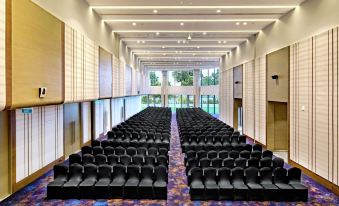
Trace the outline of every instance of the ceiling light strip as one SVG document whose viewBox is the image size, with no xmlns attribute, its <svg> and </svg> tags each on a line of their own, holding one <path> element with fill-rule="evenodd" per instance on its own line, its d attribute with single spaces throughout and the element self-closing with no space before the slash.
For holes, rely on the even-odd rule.
<svg viewBox="0 0 339 206">
<path fill-rule="evenodd" d="M 145 23 L 150 22 L 161 22 L 165 23 L 170 22 L 186 22 L 184 23 L 191 22 L 240 22 L 238 21 L 243 22 L 270 22 L 278 20 L 279 19 L 184 19 L 180 20 L 172 19 L 103 19 L 103 22 L 118 22 L 116 23 L 122 22 L 120 23 L 129 22 L 136 22 L 140 23 L 141 22 Z"/>
<path fill-rule="evenodd" d="M 202 33 L 205 31 L 197 30 L 114 30 L 111 32 L 120 33 L 154 33 L 158 32 L 163 33 Z M 260 32 L 260 30 L 207 30 L 208 33 L 255 33 Z"/>
<path fill-rule="evenodd" d="M 99 6 L 90 6 L 91 9 L 102 10 L 111 10 L 115 9 L 118 10 L 137 10 L 154 9 L 158 10 L 163 9 L 170 9 L 168 10 L 177 9 L 292 9 L 297 7 L 297 5 L 292 6 L 290 5 L 269 5 L 255 6 L 241 5 L 225 6 L 221 5 L 211 6 L 140 6 L 117 6 L 101 5 Z"/>
</svg>

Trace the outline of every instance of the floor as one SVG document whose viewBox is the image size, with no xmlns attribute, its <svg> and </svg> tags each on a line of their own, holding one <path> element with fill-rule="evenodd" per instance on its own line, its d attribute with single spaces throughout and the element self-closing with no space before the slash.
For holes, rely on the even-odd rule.
<svg viewBox="0 0 339 206">
<path fill-rule="evenodd" d="M 2 202 L 1 201 L 0 205 L 67 205 L 71 206 L 74 205 L 112 205 L 116 206 L 121 205 L 141 205 L 145 206 L 166 205 L 198 206 L 217 205 L 339 205 L 339 196 L 337 196 L 308 177 L 303 175 L 302 179 L 303 183 L 309 188 L 309 201 L 305 203 L 301 202 L 245 202 L 239 201 L 235 202 L 227 201 L 190 201 L 189 193 L 189 189 L 187 185 L 187 178 L 185 174 L 185 168 L 183 163 L 184 157 L 181 151 L 176 120 L 173 114 L 172 123 L 172 129 L 171 150 L 169 154 L 170 158 L 169 172 L 168 201 L 162 200 L 163 201 L 155 200 L 123 200 L 119 199 L 111 200 L 77 200 L 73 199 L 64 201 L 60 200 L 46 200 L 46 186 L 53 178 L 53 171 L 50 171 L 37 180 L 11 196 Z"/>
</svg>

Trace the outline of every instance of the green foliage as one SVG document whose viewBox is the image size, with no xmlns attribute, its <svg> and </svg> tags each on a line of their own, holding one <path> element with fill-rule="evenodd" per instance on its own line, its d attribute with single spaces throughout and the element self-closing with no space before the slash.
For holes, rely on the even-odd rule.
<svg viewBox="0 0 339 206">
<path fill-rule="evenodd" d="M 159 81 L 159 77 L 155 74 L 157 73 L 153 71 L 149 73 L 150 77 L 149 75 L 150 81 L 150 86 L 161 86 L 161 82 Z"/>
<path fill-rule="evenodd" d="M 175 81 L 181 83 L 181 86 L 193 86 L 193 71 L 173 71 L 172 75 Z M 169 86 L 171 86 L 170 83 L 169 81 Z"/>
<path fill-rule="evenodd" d="M 202 72 L 201 74 L 201 84 L 202 86 L 215 85 L 219 85 L 219 69 L 215 69 L 214 71 L 210 70 L 209 71 L 209 75 L 204 76 Z"/>
</svg>

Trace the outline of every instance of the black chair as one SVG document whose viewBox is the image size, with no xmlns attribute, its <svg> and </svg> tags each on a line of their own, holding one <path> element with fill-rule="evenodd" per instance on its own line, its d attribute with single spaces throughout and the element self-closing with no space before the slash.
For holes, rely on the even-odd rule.
<svg viewBox="0 0 339 206">
<path fill-rule="evenodd" d="M 163 155 L 168 156 L 168 150 L 165 148 L 159 148 L 158 152 L 160 154 L 158 155 Z"/>
<path fill-rule="evenodd" d="M 130 156 L 133 156 L 137 154 L 137 149 L 133 147 L 128 147 L 126 150 L 126 154 Z"/>
<path fill-rule="evenodd" d="M 152 199 L 154 196 L 153 184 L 153 180 L 154 168 L 151 166 L 145 166 L 141 167 L 141 181 L 140 181 L 138 190 L 139 192 L 139 197 L 141 198 Z"/>
<path fill-rule="evenodd" d="M 123 165 L 127 166 L 131 163 L 132 159 L 131 161 L 131 156 L 130 156 L 126 154 L 127 155 L 121 155 L 120 158 L 120 162 L 119 163 Z"/>
<path fill-rule="evenodd" d="M 90 199 L 95 198 L 94 195 L 94 185 L 96 184 L 97 180 L 97 172 L 98 168 L 96 165 L 92 164 L 88 164 L 84 166 L 84 178 L 82 182 L 80 183 L 79 188 L 79 198 L 84 199 Z"/>
<path fill-rule="evenodd" d="M 100 146 L 100 144 L 101 144 L 99 140 L 92 140 L 91 144 L 92 148 L 96 146 Z"/>
<path fill-rule="evenodd" d="M 95 161 L 95 159 L 93 155 L 90 154 L 86 154 L 82 156 L 82 165 L 91 164 L 93 164 Z"/>
<path fill-rule="evenodd" d="M 104 147 L 104 153 L 106 156 L 114 154 L 114 148 L 110 146 L 106 146 L 108 147 Z"/>
<path fill-rule="evenodd" d="M 231 183 L 231 170 L 228 168 L 225 167 L 218 169 L 218 174 L 219 180 L 218 178 L 219 194 L 219 200 L 232 200 L 234 195 L 234 188 L 232 184 Z"/>
<path fill-rule="evenodd" d="M 208 159 L 207 157 L 205 158 L 200 159 L 199 163 L 199 167 L 204 168 L 210 167 L 210 163 L 211 165 L 210 160 L 211 159 Z"/>
<path fill-rule="evenodd" d="M 124 185 L 126 181 L 126 167 L 122 165 L 117 165 L 113 167 L 113 179 L 109 186 L 110 196 L 112 198 L 123 198 L 124 196 Z"/>
<path fill-rule="evenodd" d="M 120 146 L 118 147 L 116 147 L 115 150 L 115 154 L 118 155 L 124 155 L 126 152 L 124 147 Z"/>
<path fill-rule="evenodd" d="M 244 148 L 244 150 L 251 152 L 252 152 L 252 145 L 248 144 L 245 144 L 243 148 Z"/>
<path fill-rule="evenodd" d="M 217 158 L 213 158 L 211 161 L 211 166 L 214 168 L 221 168 L 222 167 L 223 159 L 219 158 L 215 157 Z"/>
<path fill-rule="evenodd" d="M 198 160 L 203 159 L 201 158 L 206 158 L 207 156 L 207 152 L 204 150 L 200 150 L 197 152 L 197 156 Z"/>
<path fill-rule="evenodd" d="M 287 170 L 283 168 L 279 167 L 274 170 L 274 183 L 279 189 L 279 200 L 282 201 L 290 201 L 294 198 L 292 198 L 294 189 L 293 188 L 292 186 L 288 184 L 287 174 Z"/>
<path fill-rule="evenodd" d="M 265 150 L 264 152 L 263 150 L 262 157 L 263 158 L 269 157 L 268 158 L 272 159 L 273 155 L 273 152 L 269 150 Z"/>
<path fill-rule="evenodd" d="M 218 153 L 217 152 L 212 150 L 213 151 L 209 151 L 207 154 L 207 157 L 210 159 L 216 158 L 218 155 Z"/>
<path fill-rule="evenodd" d="M 248 194 L 248 199 L 251 200 L 262 200 L 263 198 L 263 194 L 264 190 L 263 186 L 259 184 L 259 171 L 257 168 L 253 167 L 250 167 L 245 170 L 246 183 L 249 189 Z"/>
<path fill-rule="evenodd" d="M 283 168 L 284 164 L 284 160 L 281 158 L 277 157 L 273 159 L 273 167 L 276 168 L 280 168 L 278 167 Z"/>
<path fill-rule="evenodd" d="M 244 172 L 243 168 L 237 167 L 233 169 L 232 170 L 232 177 L 233 181 L 232 182 L 234 189 L 234 200 L 245 200 L 247 199 L 248 191 L 248 187 L 245 185 L 244 180 Z"/>
<path fill-rule="evenodd" d="M 251 152 L 247 151 L 248 150 L 244 150 L 240 152 L 240 157 L 248 159 L 250 158 Z"/>
<path fill-rule="evenodd" d="M 262 154 L 261 151 L 255 150 L 251 153 L 251 157 L 255 157 L 256 158 L 261 159 Z"/>
<path fill-rule="evenodd" d="M 167 171 L 166 167 L 162 166 L 157 166 L 156 168 L 155 166 L 154 177 L 155 175 L 155 180 L 153 184 L 154 194 L 154 198 L 157 199 L 167 199 L 167 179 L 168 181 Z"/>
<path fill-rule="evenodd" d="M 204 178 L 204 182 L 205 190 L 204 199 L 209 200 L 218 200 L 219 191 L 219 187 L 217 183 L 217 170 L 214 168 L 206 168 L 203 170 Z"/>
<path fill-rule="evenodd" d="M 99 165 L 97 166 L 101 165 L 106 164 L 107 160 L 107 159 L 106 155 L 102 154 L 99 154 L 95 156 L 95 161 L 96 165 Z"/>
<path fill-rule="evenodd" d="M 132 158 L 132 163 L 133 165 L 142 166 L 144 163 L 144 156 L 142 155 L 134 155 Z"/>
<path fill-rule="evenodd" d="M 186 153 L 185 154 L 185 163 L 186 163 L 188 159 L 195 158 L 196 156 L 196 152 L 192 150 L 191 150 Z"/>
<path fill-rule="evenodd" d="M 143 147 L 138 147 L 137 150 L 137 154 L 139 155 L 143 155 L 144 157 L 147 153 L 147 148 Z"/>
<path fill-rule="evenodd" d="M 190 170 L 191 169 L 195 167 L 198 167 L 199 166 L 199 162 L 197 158 L 192 158 L 188 159 L 188 160 L 186 164 L 186 173 L 187 175 Z"/>
<path fill-rule="evenodd" d="M 220 151 L 219 150 L 218 156 L 219 158 L 224 159 L 228 158 L 228 152 L 224 150 Z"/>
<path fill-rule="evenodd" d="M 228 167 L 226 168 L 233 169 L 234 167 L 234 159 L 232 158 L 227 158 L 223 160 L 223 167 Z"/>
<path fill-rule="evenodd" d="M 92 147 L 88 146 L 83 146 L 81 149 L 82 156 L 83 155 L 88 154 L 92 154 Z"/>
<path fill-rule="evenodd" d="M 239 167 L 243 169 L 244 169 L 248 166 L 246 165 L 247 163 L 247 159 L 240 157 L 236 159 L 235 160 L 235 167 Z"/>
<path fill-rule="evenodd" d="M 139 179 L 140 171 L 139 173 L 140 168 L 139 166 L 133 165 L 129 165 L 127 168 L 127 180 L 124 187 L 124 197 L 126 198 L 137 199 L 138 197 L 138 191 Z"/>
<path fill-rule="evenodd" d="M 233 149 L 230 153 L 229 151 L 229 157 L 235 159 L 239 158 L 239 152 L 234 150 Z"/>
<path fill-rule="evenodd" d="M 78 187 L 82 180 L 82 176 L 83 166 L 77 163 L 73 163 L 69 168 L 69 178 L 67 182 L 63 185 L 63 191 L 60 193 L 63 193 L 63 198 L 67 199 L 72 198 L 77 198 L 78 196 Z"/>
<path fill-rule="evenodd" d="M 272 169 L 268 167 L 265 167 L 260 169 L 260 183 L 263 187 L 264 188 L 264 192 L 263 196 L 264 200 L 269 200 L 274 201 L 278 199 L 278 194 L 279 188 L 273 184 L 272 177 Z"/>
<path fill-rule="evenodd" d="M 167 167 L 168 163 L 168 160 L 166 156 L 164 155 L 159 155 L 157 158 L 157 163 L 158 165 L 162 165 Z"/>
<path fill-rule="evenodd" d="M 146 155 L 144 159 L 145 161 L 145 165 L 149 165 L 154 167 L 155 165 L 156 167 L 156 157 L 152 155 L 147 155 L 147 157 Z"/>
<path fill-rule="evenodd" d="M 92 148 L 93 152 L 93 156 L 95 156 L 99 154 L 103 154 L 103 148 L 100 146 L 96 146 Z"/>
<path fill-rule="evenodd" d="M 252 167 L 259 168 L 259 159 L 254 157 L 250 157 L 252 158 L 248 159 L 247 164 L 248 167 Z"/>
<path fill-rule="evenodd" d="M 67 166 L 63 164 L 57 164 L 59 165 L 54 165 L 53 169 L 54 173 L 54 180 L 47 185 L 47 195 L 48 199 L 58 199 L 62 198 L 62 193 L 61 191 L 64 184 L 68 179 L 68 166 Z"/>
<path fill-rule="evenodd" d="M 109 147 L 107 146 L 112 146 L 112 142 L 108 140 L 103 140 L 101 143 L 102 148 Z"/>
<path fill-rule="evenodd" d="M 78 154 L 71 154 L 69 157 L 69 165 L 75 164 L 78 163 L 76 164 L 81 164 L 81 156 Z"/>
<path fill-rule="evenodd" d="M 98 199 L 105 199 L 109 198 L 109 186 L 111 182 L 111 178 L 112 168 L 110 165 L 105 164 L 98 166 L 98 180 L 95 185 L 95 197 Z"/>
<path fill-rule="evenodd" d="M 158 149 L 154 147 L 150 147 L 148 150 L 148 155 L 150 155 L 157 156 L 158 154 Z"/>
<path fill-rule="evenodd" d="M 204 198 L 204 192 L 205 188 L 203 182 L 203 170 L 200 168 L 195 167 L 190 170 L 188 176 L 188 183 L 190 187 L 190 191 L 189 191 L 191 199 L 192 200 L 203 200 Z"/>
<path fill-rule="evenodd" d="M 267 167 L 271 168 L 272 166 L 272 159 L 268 157 L 263 157 L 265 158 L 260 159 L 260 166 L 261 168 L 266 167 Z"/>
<path fill-rule="evenodd" d="M 111 154 L 113 155 L 108 155 L 107 158 L 107 162 L 109 165 L 114 166 L 118 164 L 119 162 L 119 156 L 117 155 Z"/>
<path fill-rule="evenodd" d="M 247 139 L 246 135 L 239 135 L 238 140 L 239 144 L 246 144 L 246 137 Z"/>
<path fill-rule="evenodd" d="M 288 184 L 292 186 L 294 189 L 292 200 L 295 201 L 305 201 L 305 203 L 308 199 L 308 188 L 301 183 L 301 171 L 299 168 L 293 167 L 288 170 Z"/>
<path fill-rule="evenodd" d="M 262 146 L 259 144 L 254 144 L 253 147 L 253 151 L 258 151 L 262 152 Z"/>
</svg>

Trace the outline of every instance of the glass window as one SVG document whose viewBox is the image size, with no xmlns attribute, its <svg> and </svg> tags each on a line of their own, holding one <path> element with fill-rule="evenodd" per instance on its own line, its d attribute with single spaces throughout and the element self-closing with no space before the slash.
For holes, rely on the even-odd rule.
<svg viewBox="0 0 339 206">
<path fill-rule="evenodd" d="M 175 100 L 176 102 L 175 98 L 176 99 L 175 95 L 168 95 L 168 105 L 171 109 L 173 113 L 174 112 L 176 111 L 176 107 Z"/>
<path fill-rule="evenodd" d="M 169 71 L 168 74 L 168 86 L 193 86 L 193 71 Z"/>
<path fill-rule="evenodd" d="M 201 101 L 200 106 L 203 110 L 211 114 L 219 114 L 219 100 L 217 96 L 213 95 L 202 95 L 201 97 Z"/>
<path fill-rule="evenodd" d="M 150 71 L 149 74 L 150 86 L 161 86 L 162 78 L 162 72 L 160 71 Z"/>
<path fill-rule="evenodd" d="M 208 96 L 204 95 L 202 95 L 201 98 L 201 103 L 200 101 L 201 107 L 204 111 L 208 112 Z"/>
<path fill-rule="evenodd" d="M 192 95 L 188 95 L 188 106 L 189 108 L 193 108 L 194 106 L 194 96 Z"/>
<path fill-rule="evenodd" d="M 155 107 L 162 107 L 161 96 L 162 95 L 153 95 L 154 97 L 154 101 Z"/>
<path fill-rule="evenodd" d="M 148 103 L 149 99 L 149 95 L 144 95 L 146 96 L 142 96 L 141 101 L 141 106 L 142 110 L 148 107 L 149 105 L 149 101 Z"/>
<path fill-rule="evenodd" d="M 201 75 L 200 79 L 201 83 L 201 86 L 218 85 L 219 85 L 219 68 L 213 68 L 209 69 L 202 69 L 201 71 Z"/>
</svg>

